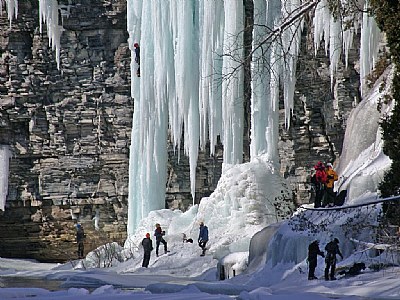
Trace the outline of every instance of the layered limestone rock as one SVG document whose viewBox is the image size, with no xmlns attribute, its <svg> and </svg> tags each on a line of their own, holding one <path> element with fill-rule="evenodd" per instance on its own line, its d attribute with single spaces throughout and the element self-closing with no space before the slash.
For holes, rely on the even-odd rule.
<svg viewBox="0 0 400 300">
<path fill-rule="evenodd" d="M 63 32 L 61 38 L 60 67 L 58 71 L 54 52 L 49 45 L 47 33 L 39 34 L 38 1 L 20 1 L 18 19 L 13 20 L 11 29 L 5 13 L 0 19 L 1 34 L 0 39 L 0 144 L 8 145 L 12 154 L 10 162 L 8 193 L 5 212 L 0 215 L 0 257 L 31 257 L 44 261 L 64 261 L 76 257 L 75 230 L 74 223 L 82 222 L 87 235 L 86 252 L 108 241 L 123 242 L 126 237 L 128 172 L 128 159 L 133 107 L 133 101 L 130 96 L 130 51 L 127 45 L 126 18 L 126 2 L 122 1 L 97 1 L 95 6 L 91 1 L 78 1 L 68 6 L 69 17 L 62 17 Z M 94 217 L 98 219 L 98 228 L 95 227 Z"/>
</svg>

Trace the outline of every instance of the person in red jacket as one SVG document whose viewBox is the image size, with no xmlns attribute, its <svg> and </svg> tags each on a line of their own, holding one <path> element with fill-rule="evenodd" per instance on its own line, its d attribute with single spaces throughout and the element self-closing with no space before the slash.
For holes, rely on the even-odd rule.
<svg viewBox="0 0 400 300">
<path fill-rule="evenodd" d="M 321 207 L 322 200 L 325 194 L 325 184 L 327 180 L 327 176 L 325 171 L 325 167 L 323 163 L 322 162 L 318 162 L 314 167 L 316 171 L 311 180 L 311 181 L 315 188 L 315 194 L 316 192 L 314 206 L 316 208 Z"/>
</svg>

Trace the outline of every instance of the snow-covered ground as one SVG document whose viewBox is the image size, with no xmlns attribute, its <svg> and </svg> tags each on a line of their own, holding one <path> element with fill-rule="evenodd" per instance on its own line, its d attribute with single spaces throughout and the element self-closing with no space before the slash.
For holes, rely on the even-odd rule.
<svg viewBox="0 0 400 300">
<path fill-rule="evenodd" d="M 73 268 L 71 262 L 64 265 L 48 264 L 42 264 L 31 261 L 8 259 L 0 259 L 1 268 L 0 283 L 3 287 L 0 291 L 0 299 L 21 299 L 32 298 L 37 300 L 54 299 L 74 300 L 79 299 L 102 299 L 106 300 L 133 299 L 266 299 L 276 300 L 295 299 L 302 300 L 333 299 L 400 299 L 400 286 L 398 278 L 400 271 L 400 267 L 389 267 L 380 271 L 374 271 L 368 268 L 359 275 L 354 277 L 346 278 L 339 276 L 337 281 L 326 281 L 321 279 L 311 281 L 307 280 L 307 266 L 305 258 L 299 264 L 289 263 L 280 263 L 271 268 L 269 264 L 260 267 L 258 271 L 248 274 L 242 274 L 230 279 L 219 282 L 216 278 L 216 262 L 210 254 L 203 257 L 199 257 L 200 249 L 196 244 L 171 245 L 171 251 L 169 255 L 162 255 L 157 259 L 153 253 L 149 268 L 140 268 L 141 256 L 109 269 L 81 269 L 79 264 Z M 38 282 L 32 283 L 30 278 L 61 281 L 60 290 L 53 291 L 41 288 L 35 288 Z M 339 270 L 342 265 L 350 265 L 354 262 L 366 257 L 359 253 L 350 256 L 339 262 Z M 322 277 L 324 265 L 322 257 L 317 264 L 316 276 Z M 202 274 L 192 277 L 185 274 L 189 273 Z M 367 267 L 373 261 L 372 257 L 367 263 Z M 15 283 L 15 277 L 20 279 Z"/>
</svg>

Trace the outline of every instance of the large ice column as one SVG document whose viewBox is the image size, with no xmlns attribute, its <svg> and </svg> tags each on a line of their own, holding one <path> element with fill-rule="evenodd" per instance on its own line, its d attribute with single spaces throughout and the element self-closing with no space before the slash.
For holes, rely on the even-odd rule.
<svg viewBox="0 0 400 300">
<path fill-rule="evenodd" d="M 174 79 L 173 74 L 172 38 L 170 27 L 170 16 L 169 3 L 165 1 L 149 1 L 128 1 L 128 18 L 129 42 L 132 51 L 134 42 L 139 42 L 140 48 L 140 77 L 136 76 L 136 71 L 139 66 L 132 59 L 132 95 L 134 99 L 134 108 L 132 135 L 132 142 L 130 154 L 130 167 L 128 217 L 128 235 L 133 234 L 138 222 L 151 211 L 165 207 L 165 192 L 167 153 L 168 101 L 174 91 L 173 84 Z"/>
<path fill-rule="evenodd" d="M 280 68 L 273 62 L 277 48 L 273 42 L 273 38 L 260 46 L 260 42 L 269 34 L 271 34 L 274 27 L 280 17 L 281 6 L 279 1 L 274 2 L 263 0 L 254 1 L 254 21 L 253 40 L 252 85 L 251 114 L 251 142 L 250 149 L 251 157 L 254 158 L 266 152 L 267 156 L 270 161 L 277 161 L 277 139 L 278 124 L 277 120 L 279 116 L 278 100 Z"/>
<path fill-rule="evenodd" d="M 8 183 L 9 167 L 10 151 L 8 147 L 4 145 L 0 145 L 0 171 L 1 169 L 0 176 L 0 210 L 4 211 L 5 209 L 5 205 L 8 192 Z"/>
<path fill-rule="evenodd" d="M 10 28 L 12 23 L 13 18 L 17 18 L 18 14 L 18 0 L 0 0 L 0 13 L 2 13 L 4 2 L 6 5 L 8 17 L 10 24 Z"/>
<path fill-rule="evenodd" d="M 179 147 L 180 143 L 182 126 L 183 127 L 184 145 L 185 154 L 189 156 L 190 169 L 191 191 L 194 205 L 195 189 L 195 179 L 199 145 L 199 128 L 200 124 L 199 105 L 199 5 L 198 1 L 179 0 L 177 1 L 171 1 L 171 11 L 175 12 L 174 16 L 175 42 L 174 49 L 175 57 L 173 57 L 175 64 L 175 73 L 176 97 L 169 99 L 170 103 L 171 120 L 170 121 L 172 131 L 172 135 L 175 142 L 174 146 Z"/>
<path fill-rule="evenodd" d="M 223 74 L 222 89 L 222 95 L 223 99 L 222 103 L 223 119 L 223 134 L 224 154 L 223 159 L 225 164 L 237 164 L 242 162 L 243 150 L 243 138 L 244 110 L 243 101 L 244 97 L 243 88 L 243 69 L 241 64 L 243 60 L 244 53 L 243 46 L 244 14 L 243 1 L 237 1 L 225 0 L 225 27 L 223 52 L 224 54 L 222 76 Z"/>
<path fill-rule="evenodd" d="M 278 164 L 279 106 L 280 86 L 283 86 L 284 95 L 285 119 L 287 127 L 290 123 L 290 118 L 293 107 L 294 90 L 296 82 L 296 67 L 303 21 L 294 17 L 301 3 L 297 0 L 280 2 L 274 1 L 256 0 L 254 4 L 254 24 L 253 40 L 252 91 L 251 157 L 256 157 L 262 153 L 266 153 L 269 160 Z M 280 27 L 288 22 L 288 26 Z M 267 41 L 260 46 L 260 42 Z M 282 36 L 277 37 L 276 32 Z"/>
<path fill-rule="evenodd" d="M 191 186 L 193 198 L 195 189 L 195 174 L 199 144 L 199 37 L 198 13 L 199 7 L 197 1 L 128 1 L 128 15 L 129 44 L 132 51 L 134 42 L 139 42 L 141 51 L 140 66 L 140 78 L 133 76 L 132 83 L 132 93 L 135 107 L 133 119 L 132 142 L 130 156 L 129 211 L 128 234 L 133 233 L 139 221 L 151 211 L 165 207 L 165 192 L 167 157 L 167 132 L 169 124 L 172 139 L 175 147 L 180 148 L 182 133 L 184 137 L 184 149 L 190 160 Z M 137 64 L 132 61 L 132 74 L 136 74 Z"/>
<path fill-rule="evenodd" d="M 138 145 L 140 140 L 140 116 L 139 111 L 134 110 L 131 136 L 131 141 L 129 163 L 129 188 L 127 232 L 129 236 L 134 233 L 134 229 L 141 215 L 140 202 L 141 202 L 140 181 L 138 163 L 139 149 Z M 135 61 L 134 42 L 140 42 L 141 30 L 142 1 L 127 1 L 127 30 L 129 34 L 128 43 L 131 53 L 131 94 L 134 99 L 134 108 L 139 107 L 140 103 L 140 78 L 135 75 L 139 66 Z"/>
<path fill-rule="evenodd" d="M 210 151 L 213 156 L 217 141 L 217 137 L 222 134 L 222 94 L 220 73 L 222 73 L 222 54 L 224 27 L 224 4 L 223 0 L 206 0 L 200 2 L 201 6 L 200 11 L 200 80 L 199 92 L 200 96 L 199 102 L 200 120 L 200 145 L 203 150 L 210 140 Z"/>
</svg>

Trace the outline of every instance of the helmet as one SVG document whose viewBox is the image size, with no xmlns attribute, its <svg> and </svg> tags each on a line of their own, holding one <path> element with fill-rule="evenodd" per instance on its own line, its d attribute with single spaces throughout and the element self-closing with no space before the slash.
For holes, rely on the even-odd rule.
<svg viewBox="0 0 400 300">
<path fill-rule="evenodd" d="M 134 47 L 139 47 L 139 44 L 138 43 L 134 43 Z"/>
<path fill-rule="evenodd" d="M 150 238 L 150 233 L 146 233 L 146 238 Z"/>
<path fill-rule="evenodd" d="M 331 163 L 327 163 L 326 166 L 329 167 L 333 168 L 333 165 Z"/>
<path fill-rule="evenodd" d="M 334 242 L 338 244 L 339 244 L 339 240 L 336 238 L 334 238 Z"/>
<path fill-rule="evenodd" d="M 77 223 L 79 224 L 76 225 L 77 229 L 81 228 L 81 224 Z"/>
</svg>

